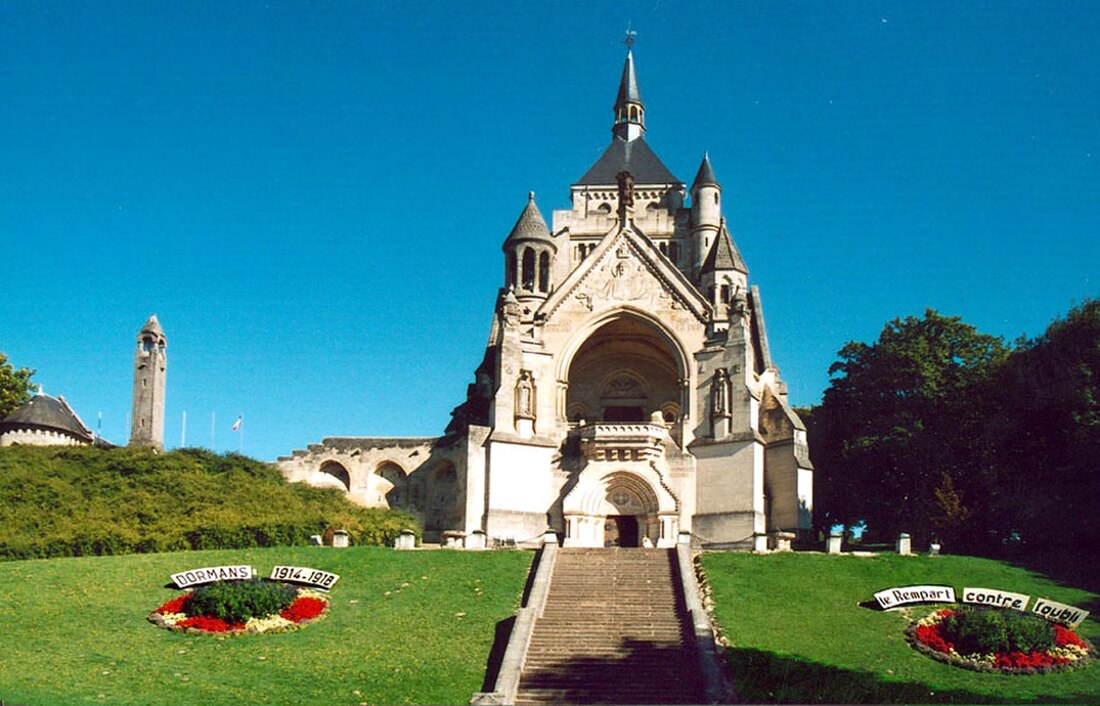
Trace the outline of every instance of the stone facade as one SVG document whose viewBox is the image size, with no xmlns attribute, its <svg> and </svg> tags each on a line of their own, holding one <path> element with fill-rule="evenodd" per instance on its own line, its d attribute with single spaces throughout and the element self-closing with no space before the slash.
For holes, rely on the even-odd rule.
<svg viewBox="0 0 1100 706">
<path fill-rule="evenodd" d="M 288 479 L 341 487 L 358 503 L 408 509 L 423 520 L 427 541 L 482 531 L 496 544 L 539 542 L 547 526 L 557 531 L 567 546 L 642 545 L 673 546 L 681 532 L 690 533 L 697 546 L 751 548 L 754 536 L 777 530 L 808 531 L 812 509 L 812 467 L 807 454 L 805 427 L 788 404 L 786 387 L 769 351 L 760 290 L 748 282 L 748 272 L 722 215 L 722 190 L 705 155 L 690 190 L 669 171 L 645 142 L 645 116 L 632 57 L 628 52 L 614 108 L 611 145 L 571 189 L 571 208 L 555 211 L 548 227 L 532 194 L 504 245 L 503 281 L 484 359 L 443 437 L 424 439 L 331 438 L 278 461 Z"/>
</svg>

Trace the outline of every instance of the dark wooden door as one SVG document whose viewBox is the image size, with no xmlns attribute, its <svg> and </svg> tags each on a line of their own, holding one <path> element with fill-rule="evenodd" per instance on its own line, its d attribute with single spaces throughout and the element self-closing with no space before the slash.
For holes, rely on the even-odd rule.
<svg viewBox="0 0 1100 706">
<path fill-rule="evenodd" d="M 636 516 L 628 515 L 613 515 L 607 517 L 605 521 L 605 547 L 639 547 L 639 524 Z"/>
</svg>

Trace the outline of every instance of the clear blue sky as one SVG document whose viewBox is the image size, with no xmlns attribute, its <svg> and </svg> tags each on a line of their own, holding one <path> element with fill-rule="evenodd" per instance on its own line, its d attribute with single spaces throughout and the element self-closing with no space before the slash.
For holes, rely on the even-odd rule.
<svg viewBox="0 0 1100 706">
<path fill-rule="evenodd" d="M 150 312 L 156 312 L 170 338 L 166 445 L 178 446 L 185 409 L 188 445 L 211 445 L 210 413 L 217 412 L 215 447 L 235 450 L 232 419 L 245 415 L 244 451 L 267 460 L 333 435 L 433 435 L 441 433 L 482 355 L 502 268 L 501 244 L 533 189 L 544 213 L 568 206 L 568 190 L 607 145 L 627 21 L 638 31 L 636 58 L 651 145 L 679 178 L 689 183 L 705 149 L 711 154 L 734 237 L 763 296 L 773 352 L 797 405 L 818 402 L 837 351 L 847 340 L 873 340 L 887 320 L 933 308 L 1005 337 L 1039 334 L 1052 319 L 1100 290 L 1100 3 L 1092 2 L 492 2 L 0 2 L 0 240 L 7 255 L 0 301 L 0 348 L 15 365 L 32 367 L 48 393 L 64 395 L 87 422 L 116 443 L 126 442 L 135 334 Z"/>
</svg>

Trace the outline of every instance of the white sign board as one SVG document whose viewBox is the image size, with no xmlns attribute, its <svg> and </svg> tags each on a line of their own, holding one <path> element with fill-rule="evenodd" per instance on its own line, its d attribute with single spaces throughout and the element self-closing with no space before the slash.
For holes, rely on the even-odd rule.
<svg viewBox="0 0 1100 706">
<path fill-rule="evenodd" d="M 340 579 L 339 575 L 307 567 L 275 566 L 272 571 L 270 578 L 274 580 L 310 585 L 326 591 L 330 589 Z"/>
<path fill-rule="evenodd" d="M 895 608 L 905 604 L 926 602 L 937 603 L 948 603 L 956 601 L 954 589 L 948 586 L 927 585 L 923 586 L 912 586 L 892 588 L 874 593 L 875 599 L 884 610 Z"/>
<path fill-rule="evenodd" d="M 1062 623 L 1072 627 L 1077 627 L 1088 616 L 1090 612 L 1071 606 L 1041 598 L 1040 597 L 1032 608 L 1033 612 L 1052 622 Z"/>
<path fill-rule="evenodd" d="M 231 566 L 223 566 L 199 568 L 170 575 L 173 583 L 178 587 L 182 588 L 219 581 L 232 580 L 244 580 L 251 579 L 254 573 L 252 567 L 248 565 L 235 565 Z"/>
<path fill-rule="evenodd" d="M 1000 608 L 1010 608 L 1020 611 L 1025 611 L 1031 596 L 1023 594 L 1008 592 L 995 589 L 967 587 L 963 589 L 963 603 Z"/>
</svg>

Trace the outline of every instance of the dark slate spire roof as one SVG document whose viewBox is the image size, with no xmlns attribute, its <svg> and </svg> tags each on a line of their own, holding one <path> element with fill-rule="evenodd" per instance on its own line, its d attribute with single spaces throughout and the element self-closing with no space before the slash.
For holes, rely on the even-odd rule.
<svg viewBox="0 0 1100 706">
<path fill-rule="evenodd" d="M 700 275 L 721 270 L 736 270 L 746 274 L 748 270 L 738 250 L 734 244 L 725 223 L 725 219 L 722 219 L 720 230 L 700 270 Z"/>
<path fill-rule="evenodd" d="M 534 240 L 544 240 L 553 244 L 550 232 L 543 217 L 535 203 L 534 192 L 529 192 L 528 202 L 505 241 L 504 246 L 507 247 L 511 244 L 519 241 Z"/>
<path fill-rule="evenodd" d="M 90 442 L 94 436 L 62 397 L 56 398 L 46 395 L 40 390 L 30 400 L 15 410 L 0 422 L 0 430 L 33 427 L 63 432 Z"/>
<path fill-rule="evenodd" d="M 617 186 L 616 176 L 622 171 L 628 171 L 634 178 L 636 185 L 681 184 L 680 180 L 673 175 L 641 137 L 629 142 L 616 136 L 602 155 L 578 181 L 576 185 L 595 186 Z"/>
<path fill-rule="evenodd" d="M 625 103 L 642 103 L 634 66 L 632 51 L 628 50 L 627 56 L 625 61 L 614 108 L 617 109 Z"/>
<path fill-rule="evenodd" d="M 706 185 L 718 185 L 708 154 L 705 153 L 703 159 L 692 185 L 693 191 L 697 186 Z"/>
</svg>

